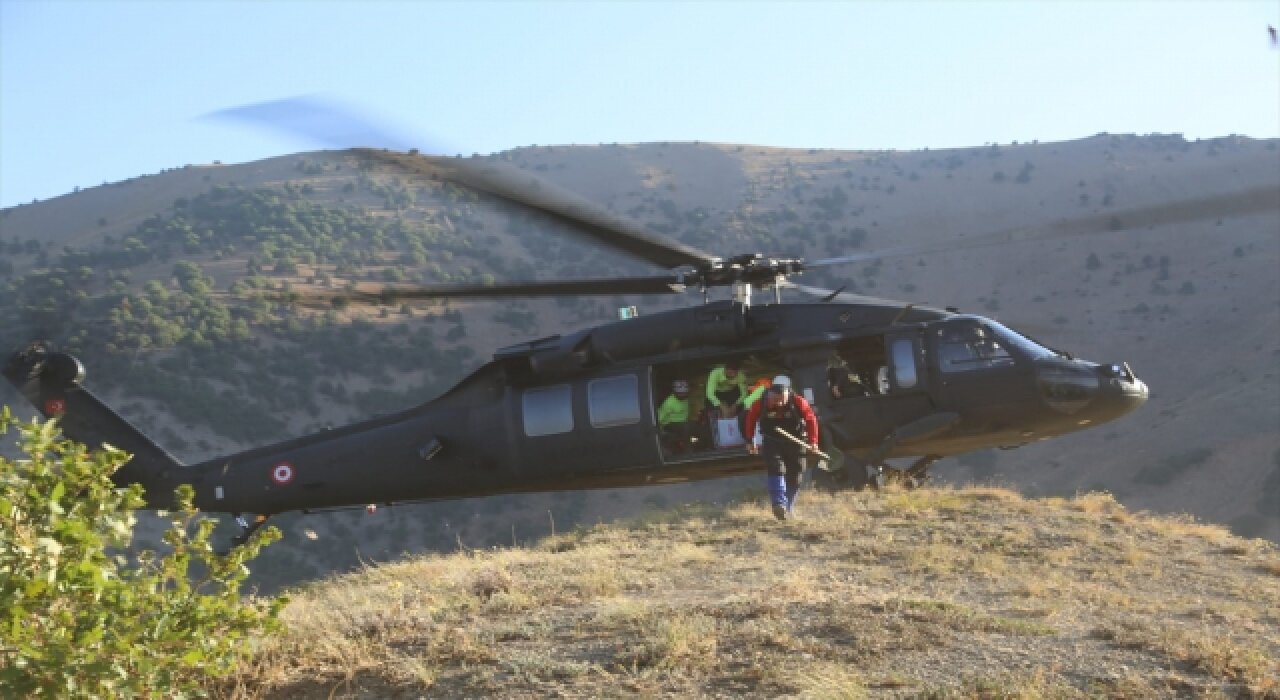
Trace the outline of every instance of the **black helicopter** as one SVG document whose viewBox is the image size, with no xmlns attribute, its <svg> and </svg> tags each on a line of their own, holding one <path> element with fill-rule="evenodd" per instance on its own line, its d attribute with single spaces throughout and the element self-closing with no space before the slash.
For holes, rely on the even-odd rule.
<svg viewBox="0 0 1280 700">
<path fill-rule="evenodd" d="M 151 507 L 165 508 L 176 485 L 192 484 L 201 510 L 236 514 L 247 535 L 273 514 L 539 491 L 635 486 L 714 478 L 759 470 L 759 460 L 733 444 L 676 450 L 661 437 L 655 411 L 674 379 L 696 379 L 718 364 L 736 363 L 753 376 L 789 375 L 798 391 L 811 398 L 820 419 L 827 479 L 857 488 L 889 475 L 916 483 L 940 457 L 986 448 L 1010 448 L 1099 425 L 1133 411 L 1148 399 L 1148 389 L 1125 362 L 1095 364 L 1053 349 L 988 318 L 914 304 L 823 290 L 792 283 L 789 278 L 809 268 L 888 256 L 931 252 L 924 246 L 813 262 L 751 254 L 722 258 L 647 231 L 523 171 L 494 162 L 458 160 L 359 148 L 354 154 L 418 175 L 460 183 L 558 220 L 573 232 L 673 272 L 653 276 L 511 283 L 489 286 L 434 286 L 337 293 L 348 301 L 380 302 L 418 298 L 665 294 L 730 286 L 733 298 L 630 318 L 498 349 L 492 360 L 435 399 L 399 413 L 185 466 L 84 387 L 85 369 L 77 359 L 38 341 L 8 357 L 3 375 L 46 416 L 59 417 L 64 434 L 93 447 L 107 442 L 134 455 L 113 478 L 118 484 L 142 483 Z M 1271 207 L 1277 192 L 1265 190 L 1125 213 L 1125 219 L 1145 225 L 1199 219 Z M 1098 233 L 1113 229 L 1112 217 L 1063 223 L 1031 236 Z M 851 371 L 864 389 L 835 396 L 827 378 L 833 365 Z M 968 239 L 963 247 L 996 245 L 1030 236 L 1024 230 Z M 781 303 L 781 290 L 789 286 L 818 299 L 810 303 Z M 771 303 L 752 303 L 752 290 L 773 290 Z M 916 458 L 909 467 L 889 471 L 886 459 Z"/>
</svg>

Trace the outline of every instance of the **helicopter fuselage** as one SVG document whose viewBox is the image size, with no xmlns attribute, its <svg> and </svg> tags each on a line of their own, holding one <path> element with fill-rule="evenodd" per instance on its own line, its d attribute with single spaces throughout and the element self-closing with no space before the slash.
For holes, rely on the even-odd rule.
<svg viewBox="0 0 1280 700">
<path fill-rule="evenodd" d="M 438 398 L 405 411 L 192 465 L 179 464 L 80 386 L 75 359 L 52 352 L 37 369 L 11 361 L 5 373 L 46 415 L 61 415 L 67 436 L 92 444 L 113 443 L 136 455 L 117 480 L 143 482 L 152 507 L 164 507 L 177 484 L 193 484 L 198 507 L 206 511 L 262 514 L 522 492 L 635 486 L 722 477 L 759 470 L 762 464 L 740 445 L 705 442 L 699 450 L 673 451 L 663 440 L 656 411 L 673 379 L 696 379 L 726 360 L 740 363 L 749 375 L 787 374 L 818 412 L 823 450 L 852 460 L 945 456 L 986 448 L 1010 448 L 1105 423 L 1133 410 L 1146 401 L 1147 388 L 1126 365 L 1089 363 L 1049 349 L 989 319 L 885 301 L 885 305 L 828 303 L 747 306 L 726 301 L 657 313 L 504 348 L 492 360 Z M 857 391 L 834 395 L 829 370 L 837 364 L 861 380 Z"/>
</svg>

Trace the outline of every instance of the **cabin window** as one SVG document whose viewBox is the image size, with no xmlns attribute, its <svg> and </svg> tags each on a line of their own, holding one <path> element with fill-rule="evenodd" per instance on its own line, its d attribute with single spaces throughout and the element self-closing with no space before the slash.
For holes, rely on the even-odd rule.
<svg viewBox="0 0 1280 700">
<path fill-rule="evenodd" d="M 616 426 L 638 423 L 641 417 L 638 382 L 635 375 L 620 376 L 594 380 L 588 383 L 588 403 L 591 425 L 596 428 Z"/>
<path fill-rule="evenodd" d="M 893 340 L 891 347 L 894 372 L 894 378 L 898 388 L 907 389 L 915 387 L 918 381 L 915 361 L 914 344 L 912 338 L 898 338 Z"/>
<path fill-rule="evenodd" d="M 949 328 L 939 331 L 938 358 L 941 371 L 951 373 L 1014 365 L 1014 361 L 999 338 L 982 327 L 974 325 Z"/>
<path fill-rule="evenodd" d="M 525 435 L 532 437 L 571 432 L 574 427 L 570 386 L 566 384 L 534 389 L 525 390 L 522 402 Z"/>
</svg>

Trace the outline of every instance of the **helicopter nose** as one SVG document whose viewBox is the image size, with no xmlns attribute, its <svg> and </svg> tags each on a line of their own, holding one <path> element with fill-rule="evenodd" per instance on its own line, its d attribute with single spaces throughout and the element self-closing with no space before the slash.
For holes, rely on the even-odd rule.
<svg viewBox="0 0 1280 700">
<path fill-rule="evenodd" d="M 1081 426 L 1109 421 L 1131 412 L 1146 402 L 1149 392 L 1145 383 L 1138 379 L 1127 363 L 1103 364 L 1099 365 L 1081 361 L 1063 362 L 1059 360 L 1045 363 L 1036 369 L 1043 399 L 1055 412 L 1075 417 Z"/>
<path fill-rule="evenodd" d="M 1098 369 L 1101 376 L 1100 389 L 1100 409 L 1110 414 L 1100 420 L 1110 420 L 1134 411 L 1149 399 L 1149 390 L 1145 382 L 1137 378 L 1128 364 L 1123 362 L 1106 365 L 1100 365 Z"/>
</svg>

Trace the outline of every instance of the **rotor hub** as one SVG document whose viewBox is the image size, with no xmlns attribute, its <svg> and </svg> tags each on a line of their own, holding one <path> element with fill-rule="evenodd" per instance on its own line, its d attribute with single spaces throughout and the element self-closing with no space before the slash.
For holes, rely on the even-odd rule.
<svg viewBox="0 0 1280 700">
<path fill-rule="evenodd" d="M 781 258 L 765 257 L 761 252 L 735 256 L 724 261 L 719 260 L 697 272 L 703 287 L 749 285 L 765 288 L 776 285 L 779 281 L 793 274 L 798 274 L 804 271 L 804 260 L 796 258 Z"/>
</svg>

